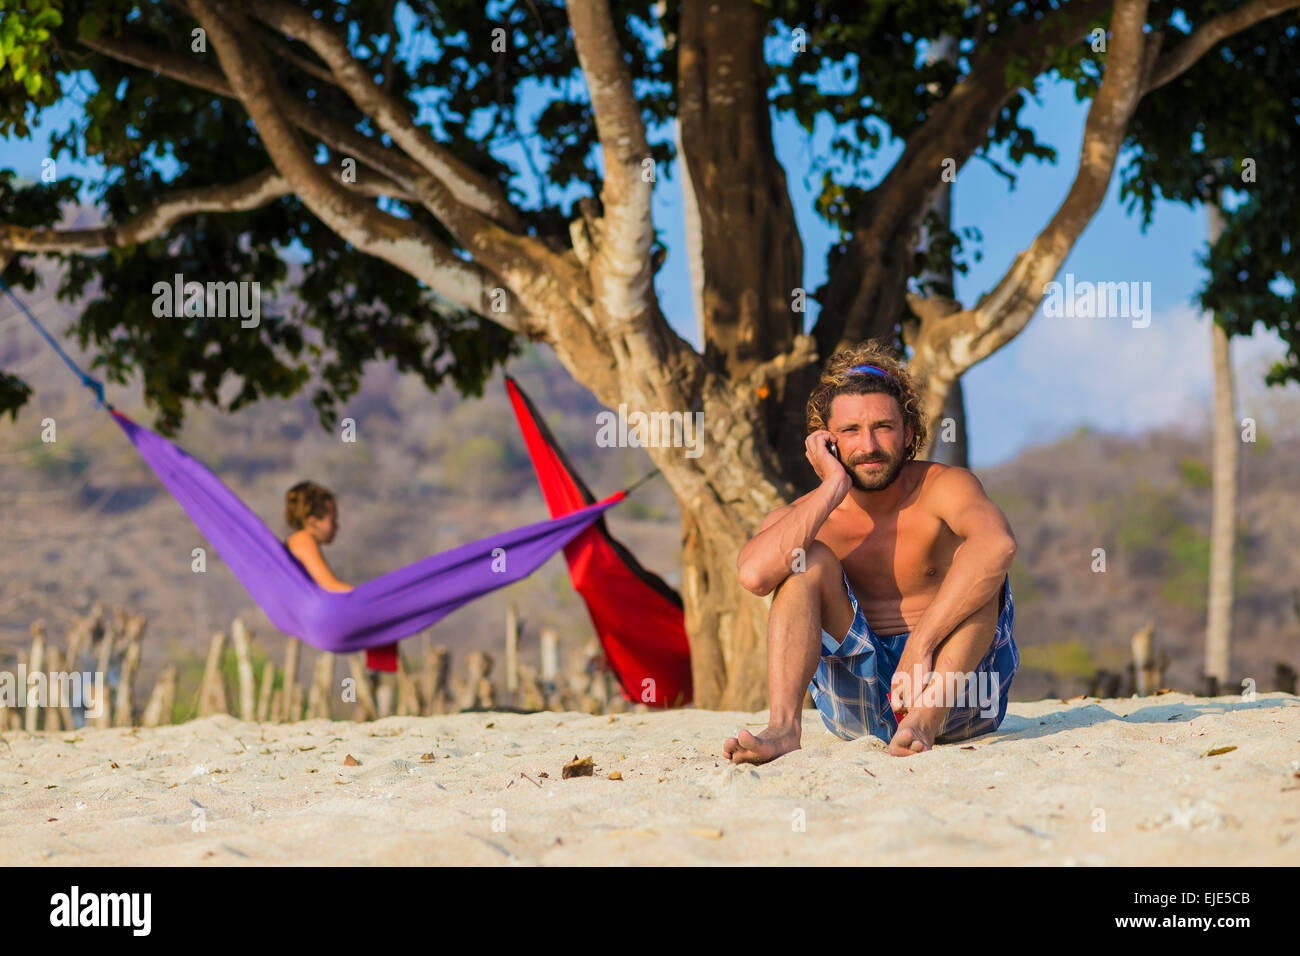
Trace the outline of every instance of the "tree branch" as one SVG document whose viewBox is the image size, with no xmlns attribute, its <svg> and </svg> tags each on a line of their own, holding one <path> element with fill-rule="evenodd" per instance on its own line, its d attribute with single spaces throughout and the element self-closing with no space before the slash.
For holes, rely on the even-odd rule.
<svg viewBox="0 0 1300 956">
<path fill-rule="evenodd" d="M 1159 58 L 1156 62 L 1149 80 L 1142 89 L 1144 95 L 1168 83 L 1183 73 L 1198 59 L 1221 41 L 1262 21 L 1291 9 L 1300 8 L 1300 0 L 1253 0 L 1239 8 L 1211 19 L 1195 30 L 1178 48 Z"/>
<path fill-rule="evenodd" d="M 174 224 L 187 216 L 203 212 L 235 212 L 251 210 L 295 192 L 289 182 L 272 168 L 232 184 L 194 188 L 176 191 L 145 211 L 120 224 L 81 229 L 29 228 L 0 224 L 0 251 L 37 253 L 87 252 L 136 244 L 164 235 Z M 392 195 L 402 198 L 402 192 L 390 182 L 361 170 L 357 183 L 351 184 L 358 193 L 369 196 Z"/>
<path fill-rule="evenodd" d="M 317 109 L 297 101 L 291 110 L 284 109 L 296 126 L 342 154 L 351 157 L 387 176 L 409 192 L 413 181 L 424 174 L 423 167 L 396 150 L 386 147 L 359 132 L 345 120 L 323 114 Z M 224 97 L 238 99 L 222 72 L 196 65 L 191 58 L 126 37 L 110 38 L 102 36 L 94 40 L 81 42 L 96 52 Z"/>
<path fill-rule="evenodd" d="M 389 215 L 351 194 L 340 182 L 312 162 L 281 107 L 275 79 L 259 47 L 240 42 L 249 27 L 238 7 L 220 6 L 208 0 L 191 0 L 190 6 L 211 39 L 230 85 L 255 123 L 267 151 L 275 165 L 305 205 L 330 228 L 361 251 L 387 261 L 420 280 L 451 301 L 516 331 L 525 327 L 527 316 L 517 301 L 510 301 L 504 313 L 489 309 L 489 292 L 500 285 L 492 281 L 482 266 L 462 260 L 426 230 L 412 222 Z"/>
<path fill-rule="evenodd" d="M 912 300 L 920 315 L 933 310 L 916 343 L 913 364 L 929 382 L 929 392 L 941 396 L 950 381 L 1018 335 L 1035 312 L 1048 282 L 1052 281 L 1077 240 L 1103 201 L 1126 130 L 1141 96 L 1142 82 L 1158 49 L 1158 41 L 1148 45 L 1143 29 L 1146 20 L 1147 0 L 1116 0 L 1111 25 L 1111 39 L 1101 83 L 1088 112 L 1079 165 L 1069 192 L 1045 228 L 1017 258 L 999 283 L 971 309 L 951 311 L 951 303 Z"/>
<path fill-rule="evenodd" d="M 286 35 L 304 42 L 316 52 L 329 68 L 335 83 L 352 98 L 357 107 L 393 138 L 394 142 L 426 170 L 446 185 L 454 199 L 467 207 L 500 223 L 516 233 L 524 231 L 517 211 L 505 196 L 499 185 L 463 162 L 412 120 L 407 109 L 378 86 L 349 50 L 346 40 L 327 21 L 314 18 L 306 9 L 271 0 L 249 0 L 243 5 L 260 20 Z"/>
<path fill-rule="evenodd" d="M 1082 35 L 1087 25 L 1107 10 L 1110 0 L 1072 0 L 1045 19 L 1026 22 L 1005 38 L 992 40 L 972 64 L 971 73 L 955 85 L 945 99 L 933 106 L 924 125 L 909 139 L 903 153 L 881 183 L 869 192 L 847 251 L 835 265 L 829 277 L 823 310 L 813 331 L 824 353 L 838 345 L 873 337 L 888 337 L 897 321 L 919 223 L 941 183 L 941 172 L 947 164 L 959 170 L 988 138 L 990 127 L 1018 87 L 1006 83 L 1007 68 L 1018 58 L 1028 58 L 1032 75 L 1043 72 L 1055 47 Z"/>
<path fill-rule="evenodd" d="M 603 157 L 605 173 L 601 196 L 604 213 L 591 270 L 596 300 L 601 303 L 610 322 L 617 326 L 641 320 L 656 311 L 649 253 L 653 239 L 652 204 L 654 176 L 645 176 L 651 156 L 644 126 L 634 93 L 631 75 L 617 38 L 607 0 L 572 0 L 566 6 L 580 65 L 587 83 Z"/>
</svg>

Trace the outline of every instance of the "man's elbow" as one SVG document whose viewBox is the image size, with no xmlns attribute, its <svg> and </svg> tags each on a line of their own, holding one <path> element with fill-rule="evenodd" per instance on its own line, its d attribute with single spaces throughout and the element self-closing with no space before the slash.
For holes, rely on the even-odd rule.
<svg viewBox="0 0 1300 956">
<path fill-rule="evenodd" d="M 1017 545 L 1014 538 L 1009 535 L 1003 541 L 1000 546 L 999 553 L 1002 557 L 1007 569 L 1011 566 L 1017 552 Z"/>
<path fill-rule="evenodd" d="M 752 564 L 743 564 L 738 569 L 740 583 L 742 587 L 758 596 L 763 597 L 772 590 L 771 586 L 766 582 L 758 569 L 754 568 Z"/>
</svg>

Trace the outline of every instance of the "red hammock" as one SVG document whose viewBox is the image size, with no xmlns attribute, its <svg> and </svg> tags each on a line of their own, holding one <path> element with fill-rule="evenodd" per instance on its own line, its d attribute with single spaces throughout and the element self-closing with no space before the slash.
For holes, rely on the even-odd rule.
<svg viewBox="0 0 1300 956">
<path fill-rule="evenodd" d="M 692 701 L 691 666 L 681 598 L 664 580 L 644 569 L 623 545 L 609 535 L 603 516 L 564 547 L 573 586 L 583 597 L 609 664 L 626 700 L 654 707 L 682 706 Z M 507 375 L 506 386 L 551 517 L 564 516 L 594 503 L 595 498 L 575 472 L 533 405 L 514 380 Z"/>
</svg>

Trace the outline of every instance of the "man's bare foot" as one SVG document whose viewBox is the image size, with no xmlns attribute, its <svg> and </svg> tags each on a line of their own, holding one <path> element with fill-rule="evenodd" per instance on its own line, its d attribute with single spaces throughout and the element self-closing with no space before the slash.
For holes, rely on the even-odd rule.
<svg viewBox="0 0 1300 956">
<path fill-rule="evenodd" d="M 792 751 L 800 749 L 801 728 L 797 727 L 780 728 L 770 725 L 756 736 L 743 729 L 739 731 L 737 737 L 727 739 L 724 744 L 724 755 L 733 763 L 766 763 Z"/>
<path fill-rule="evenodd" d="M 934 745 L 934 732 L 923 718 L 924 714 L 916 709 L 901 720 L 898 729 L 890 741 L 888 752 L 895 756 L 909 756 L 932 749 Z"/>
</svg>

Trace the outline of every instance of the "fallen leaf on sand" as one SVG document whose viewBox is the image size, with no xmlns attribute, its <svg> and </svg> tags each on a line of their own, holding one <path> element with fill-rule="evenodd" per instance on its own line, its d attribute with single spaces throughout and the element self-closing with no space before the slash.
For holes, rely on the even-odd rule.
<svg viewBox="0 0 1300 956">
<path fill-rule="evenodd" d="M 110 765 L 112 769 L 119 769 L 119 765 L 115 762 L 112 762 Z M 1300 774 L 1296 775 L 1300 777 Z"/>
<path fill-rule="evenodd" d="M 360 762 L 350 754 L 347 754 L 343 762 L 343 766 L 359 766 Z"/>
<path fill-rule="evenodd" d="M 1201 757 L 1217 756 L 1237 749 L 1238 748 L 1234 745 L 1208 749 Z"/>
<path fill-rule="evenodd" d="M 426 753 L 421 755 L 420 759 L 423 761 L 432 761 L 435 759 L 435 755 L 432 753 Z"/>
<path fill-rule="evenodd" d="M 622 775 L 620 771 L 614 771 L 609 774 L 608 779 L 621 781 L 623 779 Z"/>
<path fill-rule="evenodd" d="M 562 779 L 566 779 L 577 776 L 592 776 L 594 771 L 594 764 L 592 758 L 588 757 L 579 759 L 576 753 L 573 760 L 562 768 Z"/>
</svg>

